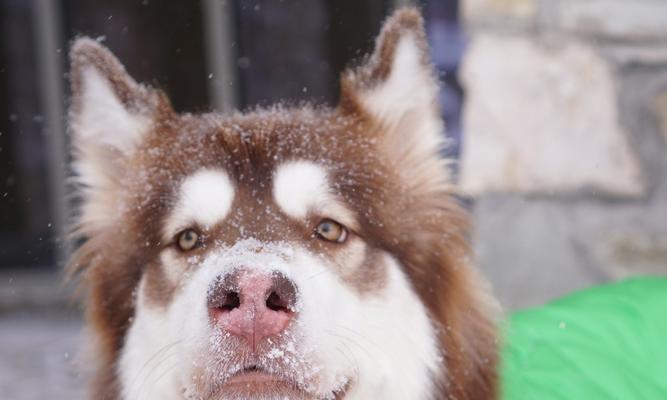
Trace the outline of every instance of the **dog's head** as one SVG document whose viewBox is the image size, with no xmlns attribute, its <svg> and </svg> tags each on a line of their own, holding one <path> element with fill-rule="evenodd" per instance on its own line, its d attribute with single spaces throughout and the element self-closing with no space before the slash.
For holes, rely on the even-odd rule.
<svg viewBox="0 0 667 400">
<path fill-rule="evenodd" d="M 136 83 L 106 49 L 90 39 L 79 39 L 72 48 L 72 125 L 76 169 L 82 200 L 77 233 L 86 240 L 72 259 L 72 269 L 83 272 L 88 290 L 88 318 L 98 343 L 97 398 L 156 399 L 372 399 L 493 398 L 495 347 L 487 300 L 471 269 L 466 244 L 466 218 L 453 199 L 446 162 L 438 155 L 443 143 L 442 124 L 436 103 L 437 91 L 419 12 L 403 9 L 387 20 L 373 53 L 363 64 L 342 74 L 340 103 L 335 109 L 278 107 L 241 114 L 177 114 L 161 91 Z"/>
</svg>

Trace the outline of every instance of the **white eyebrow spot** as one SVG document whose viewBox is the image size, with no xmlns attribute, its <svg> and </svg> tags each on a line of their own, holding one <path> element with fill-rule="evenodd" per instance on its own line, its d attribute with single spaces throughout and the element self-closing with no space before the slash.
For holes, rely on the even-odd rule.
<svg viewBox="0 0 667 400">
<path fill-rule="evenodd" d="M 219 169 L 205 169 L 197 172 L 185 179 L 180 188 L 178 201 L 174 211 L 168 221 L 166 229 L 168 237 L 175 234 L 179 229 L 183 229 L 193 223 L 201 224 L 204 228 L 209 228 L 224 219 L 229 212 L 234 198 L 235 190 L 227 174 Z"/>
<path fill-rule="evenodd" d="M 301 219 L 305 218 L 310 209 L 320 207 L 331 198 L 326 171 L 321 167 L 312 162 L 304 161 L 294 161 L 279 166 L 274 177 L 273 195 L 278 206 L 282 208 L 285 213 L 294 218 Z"/>
</svg>

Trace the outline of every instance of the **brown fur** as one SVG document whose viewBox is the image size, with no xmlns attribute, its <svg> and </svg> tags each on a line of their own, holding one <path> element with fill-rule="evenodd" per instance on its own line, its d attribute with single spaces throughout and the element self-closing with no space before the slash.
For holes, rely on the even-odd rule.
<svg viewBox="0 0 667 400">
<path fill-rule="evenodd" d="M 311 160 L 326 165 L 338 184 L 338 194 L 358 216 L 358 234 L 369 247 L 364 267 L 352 278 L 359 282 L 378 281 L 376 251 L 383 250 L 395 256 L 405 268 L 412 284 L 438 325 L 447 376 L 435 377 L 440 383 L 438 399 L 479 400 L 496 399 L 496 380 L 497 345 L 491 306 L 470 265 L 468 218 L 454 198 L 445 172 L 425 180 L 436 184 L 417 184 L 405 178 L 420 172 L 400 170 L 402 166 L 419 165 L 421 161 L 404 164 L 386 149 L 387 128 L 365 109 L 359 98 L 361 92 L 381 83 L 389 74 L 397 41 L 407 30 L 416 37 L 427 65 L 426 41 L 419 12 L 409 9 L 398 12 L 387 23 L 379 39 L 376 52 L 360 67 L 343 74 L 340 103 L 336 109 L 301 109 L 277 108 L 230 116 L 175 114 L 163 94 L 134 83 L 115 59 L 104 49 L 88 42 L 72 49 L 72 76 L 73 112 L 79 108 L 80 72 L 91 65 L 108 77 L 120 99 L 132 110 L 150 115 L 155 124 L 145 135 L 139 147 L 131 156 L 117 155 L 120 172 L 116 187 L 92 189 L 110 191 L 107 196 L 117 196 L 122 205 L 104 229 L 88 229 L 83 223 L 78 234 L 87 239 L 71 260 L 71 271 L 83 272 L 87 291 L 87 318 L 98 340 L 98 368 L 93 399 L 118 399 L 118 383 L 114 368 L 134 311 L 134 296 L 141 274 L 153 275 L 150 291 L 158 302 L 169 298 L 171 289 L 155 264 L 159 251 L 166 246 L 159 223 L 173 202 L 176 183 L 197 169 L 208 166 L 222 166 L 241 189 L 235 206 L 247 208 L 245 215 L 257 215 L 257 200 L 270 201 L 271 173 L 276 163 L 292 159 Z M 240 237 L 239 226 L 256 236 L 272 239 L 312 234 L 275 210 L 257 219 L 247 218 L 229 221 L 208 234 L 224 242 L 232 242 Z M 433 148 L 422 163 L 439 163 L 438 148 Z M 263 191 L 252 193 L 259 181 L 264 185 Z M 282 228 L 266 230 L 266 226 Z"/>
</svg>

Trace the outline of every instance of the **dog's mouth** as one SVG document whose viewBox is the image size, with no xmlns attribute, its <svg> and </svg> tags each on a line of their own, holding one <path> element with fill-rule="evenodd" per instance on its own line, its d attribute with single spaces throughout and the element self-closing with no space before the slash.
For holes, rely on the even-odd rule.
<svg viewBox="0 0 667 400">
<path fill-rule="evenodd" d="M 289 382 L 289 381 L 275 374 L 270 373 L 256 367 L 249 367 L 231 376 L 226 382 L 227 385 L 250 384 L 255 384 Z"/>
<path fill-rule="evenodd" d="M 282 376 L 255 367 L 251 367 L 242 370 L 233 375 L 225 381 L 221 388 L 221 392 L 228 393 L 232 393 L 237 396 L 244 396 L 241 398 L 258 398 L 271 396 L 276 397 L 283 396 L 287 398 L 303 399 L 307 398 L 305 393 L 292 381 Z"/>
<path fill-rule="evenodd" d="M 304 389 L 294 380 L 279 374 L 273 373 L 255 366 L 251 366 L 240 371 L 234 374 L 223 383 L 211 399 L 241 398 L 254 399 L 275 398 L 297 400 L 344 400 L 349 384 L 339 389 L 333 390 L 330 394 L 323 396 L 314 394 Z"/>
</svg>

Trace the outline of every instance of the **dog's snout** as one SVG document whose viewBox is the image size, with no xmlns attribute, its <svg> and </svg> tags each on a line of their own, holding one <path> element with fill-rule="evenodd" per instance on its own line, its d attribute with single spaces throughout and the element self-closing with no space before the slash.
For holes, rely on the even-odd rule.
<svg viewBox="0 0 667 400">
<path fill-rule="evenodd" d="M 208 298 L 209 313 L 213 324 L 217 325 L 225 332 L 244 339 L 254 351 L 257 345 L 267 338 L 278 335 L 286 330 L 296 311 L 297 291 L 295 284 L 283 274 L 277 272 L 267 273 L 243 270 L 239 270 L 220 279 L 213 283 L 209 289 Z"/>
</svg>

